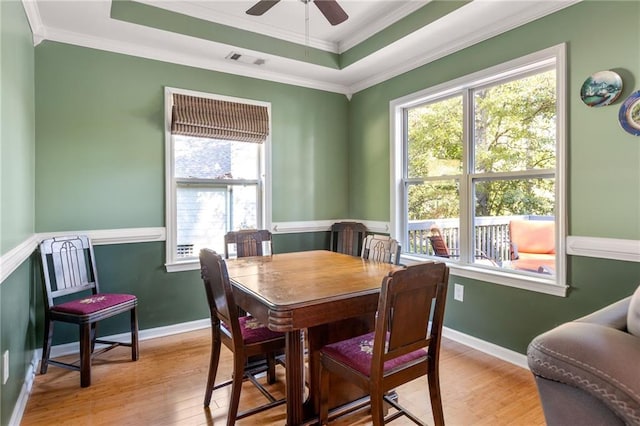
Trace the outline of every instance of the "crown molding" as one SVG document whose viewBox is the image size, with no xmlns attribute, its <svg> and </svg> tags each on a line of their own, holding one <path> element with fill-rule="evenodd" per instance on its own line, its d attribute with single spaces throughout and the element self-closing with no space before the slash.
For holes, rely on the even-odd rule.
<svg viewBox="0 0 640 426">
<path fill-rule="evenodd" d="M 330 83 L 318 80 L 301 78 L 296 76 L 268 70 L 247 64 L 224 60 L 209 59 L 165 50 L 159 47 L 154 48 L 133 43 L 126 43 L 98 37 L 91 37 L 77 33 L 53 29 L 47 31 L 47 40 L 138 57 L 220 72 L 303 87 L 343 94 L 351 93 L 348 87 L 343 85 Z M 263 53 L 250 51 L 232 46 L 228 46 L 228 49 L 240 52 L 248 52 L 253 55 L 265 57 Z"/>
<path fill-rule="evenodd" d="M 34 0 L 22 0 L 23 5 L 27 19 L 31 28 L 34 46 L 39 45 L 46 37 L 46 30 L 43 24 L 36 1 Z"/>
<path fill-rule="evenodd" d="M 378 73 L 369 78 L 361 80 L 348 87 L 352 93 L 356 93 L 397 76 L 447 56 L 461 50 L 543 17 L 556 12 L 574 4 L 581 2 L 582 0 L 557 1 L 541 2 L 541 6 L 532 11 L 527 10 L 526 13 L 514 13 L 510 16 L 500 20 L 493 25 L 483 27 L 481 32 L 472 28 L 466 30 L 466 33 L 459 31 L 460 36 L 456 39 L 449 39 L 446 43 L 440 44 L 429 50 L 421 50 L 419 55 L 401 62 L 395 67 L 390 67 L 386 71 Z M 464 28 L 464 15 L 471 14 L 492 13 L 491 7 L 496 7 L 489 2 L 476 0 L 448 15 L 445 20 L 455 19 L 459 22 L 447 22 L 447 27 Z M 425 31 L 436 32 L 444 22 L 440 22 L 432 25 Z M 405 37 L 405 41 L 413 37 L 417 37 L 420 30 Z M 432 35 L 429 39 L 439 39 L 438 35 Z M 394 42 L 384 49 L 393 49 Z"/>
<path fill-rule="evenodd" d="M 411 2 L 402 4 L 402 6 L 398 7 L 392 12 L 370 23 L 341 42 L 338 45 L 337 53 L 342 53 L 361 43 L 367 39 L 414 12 L 431 2 L 433 0 L 417 0 Z"/>
<path fill-rule="evenodd" d="M 505 7 L 502 2 L 475 0 L 443 18 L 408 35 L 343 69 L 330 70 L 324 67 L 264 53 L 180 35 L 175 36 L 184 38 L 178 43 L 165 43 L 167 33 L 145 33 L 146 41 L 142 44 L 129 41 L 115 40 L 106 36 L 92 36 L 43 26 L 38 9 L 38 3 L 33 0 L 22 0 L 34 35 L 34 44 L 44 39 L 117 53 L 269 81 L 342 94 L 350 98 L 352 94 L 380 83 L 479 42 L 574 4 L 582 0 L 565 0 L 534 2 L 508 2 L 509 7 Z M 231 50 L 266 59 L 267 63 L 260 67 L 222 59 Z M 198 47 L 193 49 L 179 49 L 169 50 L 163 46 L 176 46 L 181 43 Z M 397 18 L 390 16 L 375 23 L 382 26 L 390 23 Z M 451 28 L 457 28 L 458 39 L 451 40 Z M 491 23 L 486 25 L 480 25 L 480 21 Z M 410 52 L 417 52 L 412 58 Z M 417 8 L 422 1 L 412 7 Z M 358 37 L 365 37 L 364 32 Z"/>
</svg>

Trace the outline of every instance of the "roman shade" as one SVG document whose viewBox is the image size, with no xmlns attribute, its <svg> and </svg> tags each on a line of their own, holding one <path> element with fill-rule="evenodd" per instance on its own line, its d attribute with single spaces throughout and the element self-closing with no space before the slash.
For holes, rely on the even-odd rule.
<svg viewBox="0 0 640 426">
<path fill-rule="evenodd" d="M 173 94 L 173 100 L 171 130 L 172 134 L 179 135 L 258 143 L 264 143 L 269 133 L 269 120 L 267 107 L 262 106 L 180 94 Z"/>
</svg>

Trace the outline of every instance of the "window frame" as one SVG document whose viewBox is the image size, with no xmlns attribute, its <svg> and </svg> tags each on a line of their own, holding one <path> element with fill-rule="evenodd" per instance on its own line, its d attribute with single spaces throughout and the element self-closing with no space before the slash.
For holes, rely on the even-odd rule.
<svg viewBox="0 0 640 426">
<path fill-rule="evenodd" d="M 165 267 L 168 272 L 176 272 L 200 269 L 198 258 L 182 260 L 176 257 L 177 245 L 177 201 L 176 197 L 178 182 L 183 180 L 175 177 L 174 170 L 174 138 L 171 132 L 172 108 L 172 100 L 173 94 L 181 94 L 198 97 L 262 106 L 267 108 L 269 120 L 269 133 L 264 143 L 260 144 L 260 165 L 258 189 L 258 201 L 261 205 L 261 211 L 258 216 L 259 227 L 270 230 L 272 221 L 271 196 L 271 131 L 272 127 L 271 114 L 271 103 L 262 101 L 169 87 L 165 87 L 164 93 L 165 115 L 165 220 L 166 234 Z M 252 143 L 250 142 L 237 142 L 241 143 Z"/>
<path fill-rule="evenodd" d="M 562 43 L 491 67 L 390 101 L 390 209 L 391 231 L 404 247 L 408 247 L 407 242 L 408 219 L 406 211 L 405 182 L 404 173 L 406 169 L 405 110 L 429 102 L 448 98 L 462 93 L 465 112 L 469 101 L 468 96 L 474 90 L 517 77 L 522 77 L 555 64 L 556 76 L 556 164 L 554 177 L 556 182 L 555 201 L 556 275 L 550 278 L 536 274 L 516 273 L 499 268 L 489 268 L 474 264 L 470 258 L 474 216 L 472 194 L 473 182 L 480 175 L 470 168 L 470 152 L 469 148 L 472 117 L 463 116 L 466 121 L 463 125 L 464 150 L 462 179 L 467 179 L 462 187 L 470 191 L 461 191 L 460 229 L 462 249 L 468 252 L 460 261 L 447 261 L 454 275 L 563 297 L 567 295 L 566 272 L 566 256 L 567 180 L 566 148 L 567 134 L 567 95 L 566 43 Z M 425 261 L 424 257 L 402 253 L 403 263 Z"/>
</svg>

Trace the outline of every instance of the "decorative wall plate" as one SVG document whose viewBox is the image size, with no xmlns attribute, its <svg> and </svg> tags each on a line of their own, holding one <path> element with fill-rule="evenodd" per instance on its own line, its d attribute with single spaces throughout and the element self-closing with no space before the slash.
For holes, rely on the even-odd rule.
<svg viewBox="0 0 640 426">
<path fill-rule="evenodd" d="M 619 111 L 619 121 L 624 130 L 636 136 L 640 136 L 640 91 L 636 91 L 627 98 L 622 105 Z"/>
<path fill-rule="evenodd" d="M 601 71 L 593 74 L 586 79 L 581 88 L 581 99 L 586 105 L 594 107 L 599 107 L 608 105 L 615 101 L 620 96 L 623 86 L 622 78 L 616 73 L 612 71 Z"/>
</svg>

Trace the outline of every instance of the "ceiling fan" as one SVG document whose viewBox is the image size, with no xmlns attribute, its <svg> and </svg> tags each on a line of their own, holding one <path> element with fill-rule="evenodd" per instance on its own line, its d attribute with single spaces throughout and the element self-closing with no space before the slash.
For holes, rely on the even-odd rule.
<svg viewBox="0 0 640 426">
<path fill-rule="evenodd" d="M 311 1 L 315 4 L 331 25 L 337 25 L 348 19 L 348 16 L 342 7 L 338 4 L 336 0 L 300 0 L 307 5 Z M 246 11 L 247 14 L 255 16 L 261 16 L 269 10 L 281 0 L 259 0 L 256 4 Z"/>
</svg>

